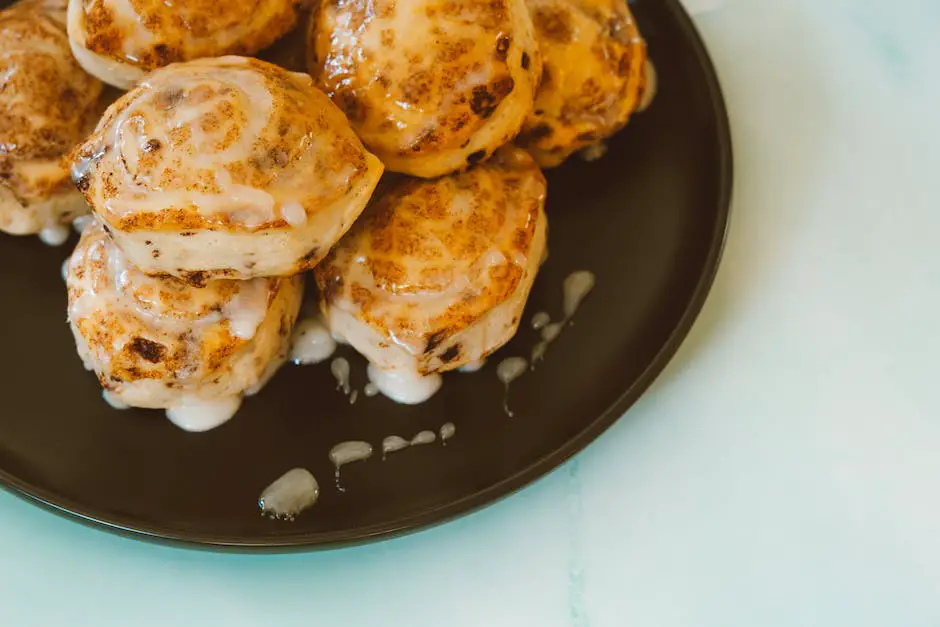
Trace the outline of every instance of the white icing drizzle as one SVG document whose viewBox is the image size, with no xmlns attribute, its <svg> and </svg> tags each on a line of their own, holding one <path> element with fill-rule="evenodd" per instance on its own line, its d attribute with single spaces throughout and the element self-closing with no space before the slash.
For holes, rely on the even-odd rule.
<svg viewBox="0 0 940 627">
<path fill-rule="evenodd" d="M 581 303 L 594 287 L 596 282 L 595 275 L 588 271 L 578 271 L 570 274 L 565 280 L 563 285 L 564 295 L 564 312 L 565 322 L 568 322 L 573 317 Z"/>
<path fill-rule="evenodd" d="M 539 341 L 532 349 L 530 360 L 530 369 L 534 370 L 537 362 L 543 360 L 548 347 L 547 343 L 543 341 Z"/>
<path fill-rule="evenodd" d="M 102 396 L 106 403 L 113 408 L 117 410 L 126 410 L 131 407 L 125 403 L 107 390 L 102 390 Z"/>
<path fill-rule="evenodd" d="M 606 143 L 602 141 L 587 146 L 579 151 L 579 156 L 586 162 L 590 163 L 598 160 L 604 157 L 608 151 L 608 147 Z"/>
<path fill-rule="evenodd" d="M 74 324 L 103 310 L 122 311 L 139 320 L 141 325 L 159 335 L 179 336 L 184 333 L 192 337 L 192 343 L 198 345 L 206 332 L 223 325 L 234 338 L 247 341 L 254 337 L 266 317 L 274 284 L 269 278 L 238 282 L 232 294 L 219 292 L 210 284 L 206 288 L 192 289 L 190 300 L 174 296 L 166 303 L 161 291 L 165 284 L 162 279 L 147 276 L 133 266 L 108 237 L 98 222 L 92 222 L 68 264 L 68 279 L 77 296 L 69 300 L 68 320 Z M 129 332 L 120 335 L 123 342 L 130 337 Z M 73 269 L 86 269 L 81 277 Z M 116 345 L 113 350 L 120 351 L 122 346 Z"/>
<path fill-rule="evenodd" d="M 541 334 L 543 341 L 550 342 L 556 339 L 560 334 L 563 328 L 563 323 L 551 323 L 543 328 Z"/>
<path fill-rule="evenodd" d="M 425 430 L 416 434 L 412 439 L 410 443 L 413 446 L 430 444 L 436 441 L 437 435 L 433 431 Z"/>
<path fill-rule="evenodd" d="M 60 224 L 56 224 L 42 229 L 39 234 L 40 240 L 47 245 L 55 247 L 63 245 L 68 240 L 70 232 L 67 226 Z"/>
<path fill-rule="evenodd" d="M 440 388 L 442 384 L 442 378 L 438 373 L 424 376 L 405 369 L 393 370 L 384 370 L 370 363 L 368 367 L 368 378 L 382 394 L 394 401 L 402 404 L 415 405 L 425 402 L 433 396 Z"/>
<path fill-rule="evenodd" d="M 529 365 L 523 357 L 510 357 L 503 360 L 499 365 L 497 369 L 497 375 L 499 379 L 504 385 L 505 390 L 503 407 L 506 414 L 510 417 L 514 417 L 514 412 L 510 410 L 508 402 L 510 384 L 523 375 Z"/>
<path fill-rule="evenodd" d="M 297 365 L 308 365 L 320 363 L 332 357 L 338 345 L 319 316 L 306 319 L 297 324 L 293 334 L 290 360 Z"/>
<path fill-rule="evenodd" d="M 459 368 L 458 371 L 462 373 L 473 373 L 478 371 L 484 367 L 486 363 L 486 358 L 482 358 L 475 361 L 469 362 Z"/>
<path fill-rule="evenodd" d="M 71 258 L 66 258 L 63 262 L 61 268 L 61 275 L 63 280 L 67 280 L 67 278 L 69 271 Z"/>
<path fill-rule="evenodd" d="M 351 405 L 355 404 L 358 399 L 359 394 L 359 390 L 355 389 L 354 389 L 349 396 L 349 401 L 350 405 Z"/>
<path fill-rule="evenodd" d="M 275 218 L 275 199 L 267 190 L 234 182 L 226 166 L 251 154 L 252 147 L 275 115 L 273 94 L 262 75 L 236 66 L 219 67 L 210 62 L 195 62 L 184 72 L 169 70 L 141 82 L 136 97 L 98 133 L 101 145 L 96 154 L 81 160 L 73 166 L 73 179 L 79 180 L 94 163 L 114 171 L 118 194 L 104 202 L 105 209 L 119 216 L 130 213 L 159 211 L 168 206 L 195 206 L 204 216 L 227 214 L 246 226 L 256 226 Z M 210 97 L 201 102 L 173 108 L 166 118 L 157 122 L 149 115 L 146 128 L 138 124 L 139 116 L 148 114 L 156 105 L 154 101 L 170 80 L 176 88 L 186 92 L 209 88 Z M 183 148 L 175 149 L 144 176 L 137 175 L 148 138 L 164 139 L 173 129 L 189 129 L 189 139 Z M 187 163 L 190 171 L 213 170 L 216 193 L 190 190 L 185 176 L 164 184 L 168 168 L 173 168 L 172 156 L 188 149 L 193 151 Z M 202 122 L 218 108 L 220 99 L 226 99 L 248 113 L 243 120 L 227 120 L 228 125 L 207 130 Z M 232 128 L 240 131 L 233 142 L 219 142 Z"/>
<path fill-rule="evenodd" d="M 451 439 L 456 433 L 456 428 L 454 424 L 450 422 L 448 422 L 441 426 L 439 432 L 442 443 L 446 445 L 447 440 Z"/>
<path fill-rule="evenodd" d="M 385 460 L 388 454 L 402 450 L 410 447 L 431 444 L 435 442 L 438 436 L 435 432 L 428 430 L 423 430 L 416 434 L 410 441 L 396 435 L 392 435 L 384 438 L 382 446 L 383 454 L 382 459 Z M 453 435 L 453 426 L 450 422 L 441 429 L 441 436 L 442 440 L 450 437 Z M 448 429 L 444 428 L 450 425 Z"/>
<path fill-rule="evenodd" d="M 531 325 L 534 330 L 540 330 L 546 326 L 551 322 L 551 318 L 547 312 L 538 312 L 532 317 Z"/>
<path fill-rule="evenodd" d="M 373 452 L 373 446 L 367 442 L 361 441 L 347 441 L 334 446 L 330 451 L 329 456 L 335 468 L 335 484 L 338 491 L 345 492 L 345 488 L 341 484 L 340 479 L 341 469 L 344 465 L 360 461 L 364 461 L 370 458 Z"/>
<path fill-rule="evenodd" d="M 289 201 L 282 204 L 281 209 L 281 214 L 285 221 L 292 226 L 297 227 L 305 225 L 307 221 L 307 215 L 303 206 L 299 203 L 295 201 Z"/>
<path fill-rule="evenodd" d="M 92 166 L 96 164 L 107 152 L 107 146 L 97 146 L 95 151 L 90 155 L 86 156 L 84 152 L 80 152 L 72 161 L 71 168 L 71 178 L 76 184 L 80 181 L 85 178 Z"/>
<path fill-rule="evenodd" d="M 373 383 L 370 380 L 365 386 L 363 391 L 365 396 L 370 398 L 380 394 L 379 388 Z"/>
<path fill-rule="evenodd" d="M 269 295 L 269 285 L 267 281 L 258 279 L 242 282 L 236 295 L 224 305 L 222 314 L 228 320 L 230 332 L 239 339 L 248 340 L 254 336 L 267 314 L 267 307 Z"/>
<path fill-rule="evenodd" d="M 592 290 L 596 282 L 595 275 L 588 271 L 577 271 L 568 275 L 563 284 L 563 291 L 564 295 L 563 306 L 564 319 L 557 323 L 546 323 L 541 328 L 541 341 L 533 347 L 531 357 L 531 367 L 534 371 L 536 363 L 543 359 L 549 345 L 559 336 L 566 325 L 570 324 L 581 303 Z M 539 320 L 541 322 L 548 319 L 547 315 Z M 537 328 L 533 319 L 533 328 Z"/>
<path fill-rule="evenodd" d="M 166 410 L 166 416 L 174 424 L 184 430 L 191 432 L 205 432 L 218 427 L 230 420 L 239 409 L 242 401 L 240 396 L 211 400 L 201 399 L 197 397 L 188 397 L 176 405 Z"/>
<path fill-rule="evenodd" d="M 293 521 L 301 512 L 315 504 L 319 496 L 319 485 L 315 477 L 308 470 L 301 468 L 296 468 L 289 471 L 275 481 L 264 490 L 258 500 L 259 509 L 265 515 L 278 520 Z"/>
<path fill-rule="evenodd" d="M 336 357 L 331 363 L 331 371 L 337 382 L 336 390 L 340 390 L 347 396 L 351 393 L 350 380 L 350 364 L 344 357 Z"/>
<path fill-rule="evenodd" d="M 384 438 L 382 446 L 383 453 L 382 460 L 386 459 L 388 454 L 402 450 L 410 446 L 411 443 L 407 440 L 396 435 L 392 435 Z"/>
</svg>

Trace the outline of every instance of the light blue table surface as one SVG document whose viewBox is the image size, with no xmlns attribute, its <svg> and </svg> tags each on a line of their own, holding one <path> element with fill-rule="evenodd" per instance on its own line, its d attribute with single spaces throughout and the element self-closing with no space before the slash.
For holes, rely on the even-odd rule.
<svg viewBox="0 0 940 627">
<path fill-rule="evenodd" d="M 0 626 L 330 625 L 475 626 L 875 626 L 940 625 L 940 237 L 940 0 L 728 0 L 696 18 L 720 71 L 733 123 L 737 172 L 733 221 L 725 260 L 712 296 L 690 338 L 662 378 L 628 416 L 574 461 L 516 496 L 444 527 L 382 544 L 334 552 L 279 556 L 220 555 L 147 545 L 76 525 L 2 493 L 0 497 Z"/>
</svg>

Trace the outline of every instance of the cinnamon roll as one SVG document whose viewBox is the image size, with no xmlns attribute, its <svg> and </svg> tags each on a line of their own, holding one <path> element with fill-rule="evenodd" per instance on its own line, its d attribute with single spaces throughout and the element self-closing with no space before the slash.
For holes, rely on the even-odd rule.
<svg viewBox="0 0 940 627">
<path fill-rule="evenodd" d="M 314 10 L 310 24 L 307 49 L 310 73 L 347 115 L 364 143 L 393 171 L 429 178 L 461 170 L 488 158 L 497 149 L 514 138 L 531 111 L 541 69 L 541 60 L 524 0 L 337 0 L 320 3 Z"/>
<path fill-rule="evenodd" d="M 152 70 L 177 62 L 228 55 L 251 55 L 272 44 L 294 27 L 309 0 L 258 0 L 251 2 L 240 0 L 190 0 L 172 3 L 161 0 L 70 0 L 68 7 L 68 34 L 75 56 L 86 70 L 107 83 L 127 90 Z"/>
<path fill-rule="evenodd" d="M 31 0 L 0 12 L 0 230 L 17 235 L 64 231 L 60 226 L 87 212 L 87 205 L 70 183 L 67 154 L 93 126 L 100 112 L 99 99 L 103 86 L 99 81 L 85 73 L 72 57 L 63 25 L 57 18 L 55 2 Z"/>
<path fill-rule="evenodd" d="M 293 274 L 314 267 L 360 215 L 382 174 L 383 165 L 363 147 L 340 110 L 312 84 L 312 78 L 255 59 L 226 57 L 175 64 L 157 71 L 109 108 L 94 133 L 73 153 L 73 180 L 131 262 L 147 273 L 187 278 L 198 284 L 209 278 L 246 278 Z"/>
<path fill-rule="evenodd" d="M 302 298 L 302 277 L 253 279 L 249 281 L 213 280 L 199 288 L 175 278 L 154 278 L 137 271 L 96 220 L 86 229 L 66 268 L 69 302 L 69 320 L 80 354 L 87 368 L 95 371 L 112 405 L 167 409 L 169 417 L 185 429 L 196 431 L 209 429 L 228 419 L 237 409 L 243 395 L 263 384 L 285 357 Z"/>
<path fill-rule="evenodd" d="M 403 179 L 373 204 L 315 272 L 322 312 L 331 330 L 371 361 L 371 378 L 382 388 L 384 383 L 394 388 L 389 395 L 402 402 L 421 401 L 411 391 L 432 389 L 424 378 L 479 361 L 506 343 L 515 334 L 532 285 L 545 253 L 547 220 L 544 210 L 547 182 L 529 154 L 510 145 L 497 152 L 493 159 L 466 172 L 430 181 Z"/>
<path fill-rule="evenodd" d="M 644 93 L 651 97 L 652 90 L 646 90 L 648 73 L 653 67 L 647 62 L 646 45 L 624 0 L 526 0 L 531 14 L 543 60 L 542 78 L 533 109 L 517 142 L 529 151 L 543 168 L 558 166 L 575 152 L 599 144 L 622 128 L 644 99 Z"/>
</svg>

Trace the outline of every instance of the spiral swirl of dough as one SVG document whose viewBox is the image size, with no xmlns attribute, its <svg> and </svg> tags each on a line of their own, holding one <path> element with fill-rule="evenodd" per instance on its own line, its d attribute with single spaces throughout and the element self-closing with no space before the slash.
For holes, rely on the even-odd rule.
<svg viewBox="0 0 940 627">
<path fill-rule="evenodd" d="M 251 55 L 269 46 L 294 27 L 309 1 L 283 0 L 187 0 L 183 2 L 169 2 L 165 0 L 70 0 L 68 10 L 68 33 L 76 57 L 86 69 L 108 83 L 123 89 L 129 89 L 149 71 L 177 62 L 228 55 Z"/>
<path fill-rule="evenodd" d="M 366 145 L 378 155 L 390 170 L 430 178 L 461 170 L 482 161 L 515 137 L 531 110 L 541 68 L 541 58 L 534 40 L 533 27 L 523 0 L 340 0 L 320 3 L 314 11 L 308 35 L 309 68 L 317 83 L 343 109 Z"/>
<path fill-rule="evenodd" d="M 543 59 L 543 73 L 533 112 L 527 120 L 518 141 L 545 168 L 558 166 L 574 152 L 601 142 L 621 129 L 642 102 L 646 77 L 646 45 L 626 3 L 621 0 L 526 0 L 531 13 Z"/>
<path fill-rule="evenodd" d="M 530 156 L 520 149 L 507 145 L 489 161 L 466 172 L 430 181 L 402 180 L 376 201 L 315 271 L 322 307 L 330 327 L 382 369 L 415 368 L 422 374 L 453 369 L 486 356 L 512 337 L 544 253 L 547 224 L 544 209 L 547 182 Z"/>
<path fill-rule="evenodd" d="M 0 12 L 0 229 L 15 234 L 35 233 L 45 228 L 68 221 L 87 210 L 85 204 L 70 184 L 67 154 L 93 126 L 100 111 L 98 104 L 102 84 L 84 72 L 71 55 L 63 25 L 56 19 L 50 2 L 30 1 Z"/>
<path fill-rule="evenodd" d="M 135 407 L 170 408 L 190 398 L 217 399 L 236 398 L 258 384 L 285 353 L 302 299 L 303 283 L 300 277 L 255 279 L 250 281 L 214 280 L 199 288 L 177 279 L 150 277 L 134 268 L 97 221 L 86 229 L 67 267 L 69 319 L 82 358 L 114 399 Z"/>
<path fill-rule="evenodd" d="M 179 63 L 157 71 L 109 108 L 94 133 L 74 152 L 73 179 L 131 261 L 149 274 L 245 277 L 294 274 L 314 266 L 362 212 L 383 170 L 381 163 L 364 149 L 342 113 L 304 74 L 292 73 L 265 62 L 236 56 Z"/>
</svg>

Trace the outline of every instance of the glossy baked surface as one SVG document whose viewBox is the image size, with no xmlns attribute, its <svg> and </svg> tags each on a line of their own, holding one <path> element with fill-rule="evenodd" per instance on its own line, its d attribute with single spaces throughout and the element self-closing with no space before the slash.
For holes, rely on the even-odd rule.
<svg viewBox="0 0 940 627">
<path fill-rule="evenodd" d="M 604 431 L 640 396 L 678 346 L 703 302 L 716 268 L 727 221 L 731 168 L 727 122 L 715 76 L 693 28 L 674 0 L 636 2 L 635 13 L 661 73 L 660 93 L 654 105 L 613 140 L 607 157 L 590 165 L 575 158 L 548 174 L 549 258 L 536 279 L 519 334 L 477 374 L 446 374 L 444 388 L 424 406 L 401 407 L 382 397 L 360 398 L 353 406 L 337 391 L 328 365 L 285 368 L 259 396 L 249 399 L 236 420 L 199 437 L 179 431 L 158 412 L 112 410 L 102 402 L 97 380 L 83 370 L 63 314 L 66 301 L 60 274 L 61 259 L 37 242 L 4 237 L 0 251 L 2 267 L 30 267 L 30 273 L 3 273 L 0 283 L 8 294 L 17 294 L 18 306 L 4 308 L 0 344 L 18 358 L 4 369 L 5 403 L 0 428 L 0 477 L 7 485 L 77 514 L 142 534 L 193 542 L 250 546 L 322 546 L 366 540 L 439 522 L 487 504 L 543 475 Z M 510 401 L 516 417 L 509 419 L 502 410 L 502 386 L 494 374 L 500 358 L 529 354 L 539 335 L 528 326 L 534 312 L 545 311 L 560 319 L 564 278 L 577 269 L 595 272 L 598 283 L 570 325 L 549 349 L 544 363 L 512 385 Z M 342 440 L 365 440 L 380 448 L 383 438 L 393 434 L 408 438 L 425 429 L 437 431 L 447 421 L 457 426 L 449 443 L 415 447 L 381 460 L 381 455 L 343 468 L 344 494 L 333 489 L 329 449 Z M 261 517 L 255 501 L 266 486 L 293 467 L 306 467 L 321 481 L 320 501 L 291 524 Z M 365 362 L 347 349 L 340 349 L 352 364 L 352 386 L 363 389 Z"/>
</svg>

